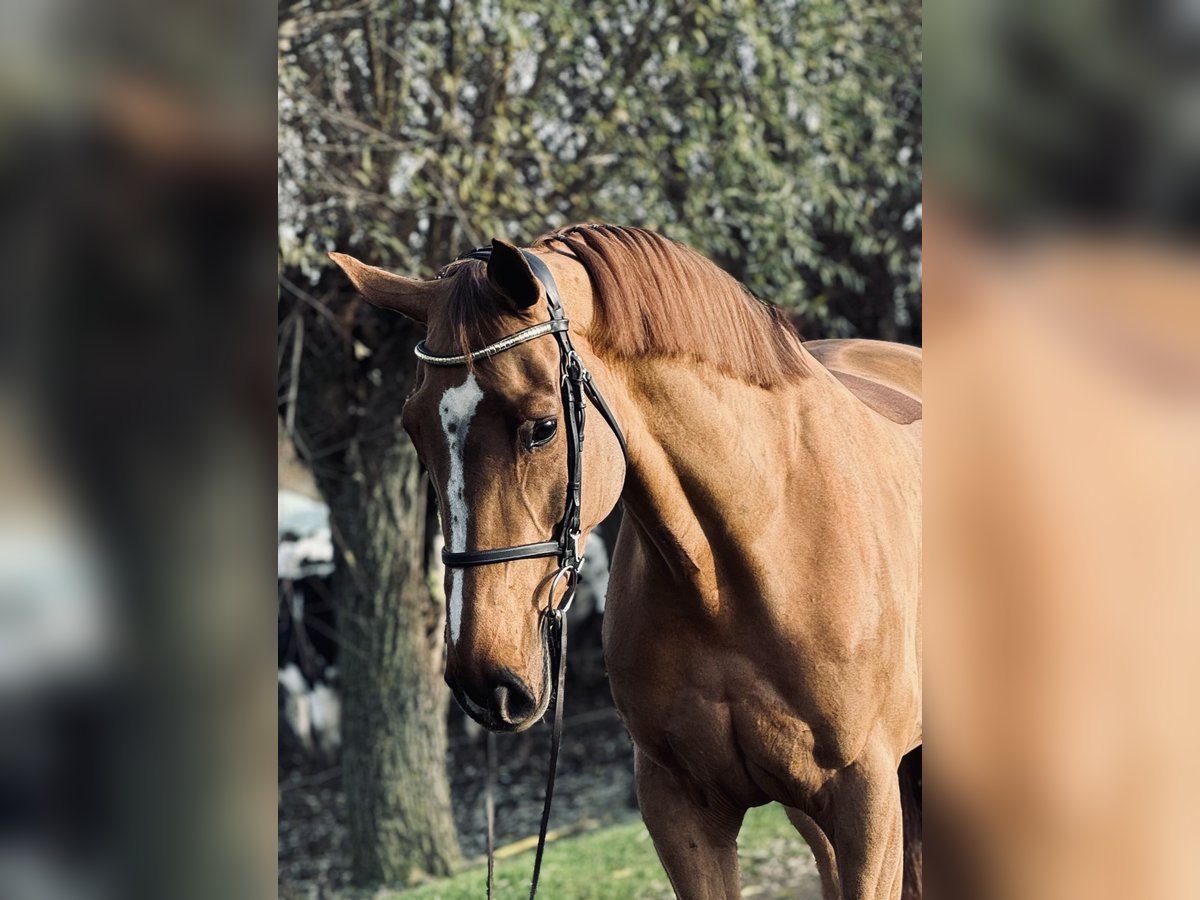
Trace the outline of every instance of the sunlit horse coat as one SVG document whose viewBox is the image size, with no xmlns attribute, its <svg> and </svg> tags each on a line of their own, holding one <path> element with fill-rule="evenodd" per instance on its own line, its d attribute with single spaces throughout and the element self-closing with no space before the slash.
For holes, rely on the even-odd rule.
<svg viewBox="0 0 1200 900">
<path fill-rule="evenodd" d="M 641 811 L 676 892 L 683 899 L 738 896 L 737 833 L 747 808 L 779 800 L 814 851 L 828 898 L 919 896 L 920 643 L 921 421 L 919 349 L 868 341 L 800 342 L 778 311 L 756 300 L 717 267 L 681 245 L 641 229 L 587 226 L 548 235 L 533 245 L 558 283 L 576 347 L 619 420 L 629 444 L 628 467 L 607 428 L 590 429 L 584 445 L 584 525 L 594 527 L 621 499 L 626 513 L 613 558 L 604 633 L 613 696 L 636 744 L 636 774 Z M 405 408 L 404 423 L 431 473 L 450 547 L 498 547 L 542 540 L 560 515 L 565 482 L 563 441 L 546 422 L 560 415 L 554 342 L 540 338 L 466 369 L 426 369 Z M 446 678 L 465 709 L 490 728 L 524 729 L 544 713 L 550 692 L 538 620 L 554 561 L 526 560 L 449 572 Z M 458 354 L 544 320 L 543 289 L 518 249 L 496 240 L 490 260 L 459 262 L 439 282 L 414 281 L 334 255 L 367 299 L 426 323 L 431 350 Z"/>
</svg>

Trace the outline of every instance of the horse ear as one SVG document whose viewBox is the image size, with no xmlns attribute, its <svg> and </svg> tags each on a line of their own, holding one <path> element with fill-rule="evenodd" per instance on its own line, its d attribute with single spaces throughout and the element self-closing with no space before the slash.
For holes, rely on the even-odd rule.
<svg viewBox="0 0 1200 900">
<path fill-rule="evenodd" d="M 492 252 L 487 263 L 487 276 L 490 284 L 518 310 L 528 308 L 536 303 L 540 294 L 540 285 L 527 260 L 518 248 L 498 238 L 492 240 Z"/>
<path fill-rule="evenodd" d="M 437 293 L 439 283 L 407 278 L 366 264 L 346 254 L 331 252 L 329 256 L 348 276 L 356 288 L 369 302 L 378 307 L 394 310 L 420 323 L 427 323 L 429 305 Z"/>
</svg>

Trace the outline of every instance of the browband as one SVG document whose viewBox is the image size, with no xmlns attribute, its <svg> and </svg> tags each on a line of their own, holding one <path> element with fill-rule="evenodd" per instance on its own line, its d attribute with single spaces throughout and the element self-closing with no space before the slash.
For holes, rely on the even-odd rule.
<svg viewBox="0 0 1200 900">
<path fill-rule="evenodd" d="M 417 345 L 414 352 L 419 360 L 435 366 L 462 366 L 479 359 L 490 357 L 530 340 L 549 334 L 569 330 L 569 319 L 557 319 L 540 323 L 510 335 L 480 349 L 472 350 L 466 355 L 439 355 L 429 352 L 423 340 Z"/>
</svg>

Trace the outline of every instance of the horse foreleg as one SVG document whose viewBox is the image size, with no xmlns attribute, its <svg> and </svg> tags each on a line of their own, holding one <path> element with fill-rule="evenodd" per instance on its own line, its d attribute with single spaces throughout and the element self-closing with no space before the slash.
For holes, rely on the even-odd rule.
<svg viewBox="0 0 1200 900">
<path fill-rule="evenodd" d="M 643 818 L 677 897 L 681 900 L 723 900 L 740 897 L 740 883 L 736 841 L 746 810 L 734 808 L 715 802 L 705 806 L 698 804 L 681 786 L 673 774 L 638 751 L 635 756 L 635 770 L 639 804 Z"/>
<path fill-rule="evenodd" d="M 788 818 L 806 842 L 813 854 L 822 885 L 822 900 L 841 900 L 842 896 L 840 886 L 835 853 L 829 838 L 816 822 L 803 812 L 792 807 L 785 807 Z"/>
<path fill-rule="evenodd" d="M 895 765 L 882 752 L 875 757 L 856 762 L 839 773 L 832 804 L 833 831 L 838 873 L 844 900 L 897 900 L 901 897 L 903 865 L 903 829 L 901 803 Z"/>
</svg>

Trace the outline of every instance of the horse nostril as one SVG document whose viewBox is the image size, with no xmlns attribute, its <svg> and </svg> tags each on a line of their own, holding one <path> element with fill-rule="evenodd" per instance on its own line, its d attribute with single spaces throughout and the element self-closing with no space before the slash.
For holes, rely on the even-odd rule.
<svg viewBox="0 0 1200 900">
<path fill-rule="evenodd" d="M 512 725 L 521 724 L 536 711 L 536 700 L 527 685 L 510 671 L 502 668 L 497 674 L 492 696 L 492 711 L 501 720 Z"/>
</svg>

